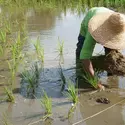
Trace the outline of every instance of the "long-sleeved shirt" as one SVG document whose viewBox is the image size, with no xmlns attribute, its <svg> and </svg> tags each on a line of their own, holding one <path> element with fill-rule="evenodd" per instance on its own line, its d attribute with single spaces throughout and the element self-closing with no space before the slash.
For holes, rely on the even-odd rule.
<svg viewBox="0 0 125 125">
<path fill-rule="evenodd" d="M 84 44 L 81 51 L 80 55 L 80 59 L 89 59 L 93 56 L 92 55 L 96 42 L 89 32 L 88 29 L 88 24 L 90 19 L 95 15 L 99 13 L 107 12 L 109 11 L 113 11 L 109 9 L 104 7 L 93 7 L 95 8 L 91 8 L 86 15 L 81 24 L 80 33 L 81 35 L 85 37 Z"/>
</svg>

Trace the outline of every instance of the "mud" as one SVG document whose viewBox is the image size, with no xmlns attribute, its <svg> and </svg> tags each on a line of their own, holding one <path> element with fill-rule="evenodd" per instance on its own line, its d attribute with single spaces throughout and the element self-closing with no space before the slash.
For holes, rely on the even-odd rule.
<svg viewBox="0 0 125 125">
<path fill-rule="evenodd" d="M 105 55 L 98 56 L 94 56 L 92 59 L 92 63 L 93 63 L 95 69 L 103 71 L 107 71 L 108 73 L 108 75 L 125 75 L 125 57 L 118 51 L 112 50 L 109 54 Z"/>
<path fill-rule="evenodd" d="M 111 101 L 107 98 L 101 98 L 103 97 L 96 99 L 96 102 L 105 104 L 109 104 L 110 102 Z"/>
</svg>

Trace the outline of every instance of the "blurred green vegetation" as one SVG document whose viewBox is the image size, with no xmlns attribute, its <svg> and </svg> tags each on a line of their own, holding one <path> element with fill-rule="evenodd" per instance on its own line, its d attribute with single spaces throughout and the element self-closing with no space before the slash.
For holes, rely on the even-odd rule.
<svg viewBox="0 0 125 125">
<path fill-rule="evenodd" d="M 118 10 L 123 11 L 125 7 L 125 0 L 0 0 L 0 5 L 3 5 L 8 7 L 9 6 L 13 7 L 14 6 L 19 8 L 23 8 L 32 7 L 39 9 L 37 8 L 60 8 L 65 11 L 68 9 L 75 10 L 79 11 L 77 12 L 84 11 L 86 10 L 86 8 L 90 8 L 96 6 L 103 6 L 111 8 L 116 8 L 116 10 Z"/>
</svg>

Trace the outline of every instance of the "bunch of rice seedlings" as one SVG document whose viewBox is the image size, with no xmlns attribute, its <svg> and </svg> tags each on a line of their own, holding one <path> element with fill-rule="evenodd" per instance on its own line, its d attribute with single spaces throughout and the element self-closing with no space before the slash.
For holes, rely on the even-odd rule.
<svg viewBox="0 0 125 125">
<path fill-rule="evenodd" d="M 3 112 L 3 116 L 2 119 L 3 117 L 2 121 L 1 119 L 2 125 L 12 125 L 8 119 L 6 114 L 4 113 Z"/>
<path fill-rule="evenodd" d="M 97 89 L 98 85 L 98 78 L 96 74 L 96 72 L 94 76 L 91 76 L 90 73 L 86 72 L 84 73 L 86 74 L 82 75 L 84 79 L 96 89 Z"/>
<path fill-rule="evenodd" d="M 45 119 L 51 116 L 52 114 L 52 99 L 48 97 L 47 93 L 43 90 L 43 95 L 41 99 L 41 106 L 44 108 L 45 112 L 45 116 L 42 118 Z"/>
<path fill-rule="evenodd" d="M 66 79 L 63 73 L 63 71 L 61 65 L 59 63 L 59 70 L 58 70 L 61 80 L 61 92 L 65 89 L 66 81 Z"/>
<path fill-rule="evenodd" d="M 29 69 L 31 70 L 25 70 L 22 74 L 22 79 L 28 83 L 27 88 L 28 94 L 30 91 L 31 89 L 34 94 L 35 92 L 35 88 L 38 87 L 38 82 L 40 74 L 39 67 L 38 69 L 38 64 L 36 63 Z"/>
<path fill-rule="evenodd" d="M 35 44 L 34 45 L 38 58 L 41 60 L 42 64 L 44 63 L 44 50 L 43 46 L 40 45 L 40 38 L 38 37 Z"/>
<path fill-rule="evenodd" d="M 13 102 L 15 102 L 15 98 L 13 94 L 12 90 L 10 90 L 6 87 L 4 87 L 4 91 L 5 91 L 7 98 L 6 96 L 6 101 L 11 102 L 15 103 Z"/>
<path fill-rule="evenodd" d="M 58 45 L 57 49 L 59 53 L 59 55 L 63 55 L 64 47 L 64 41 L 60 41 L 58 38 Z"/>
<path fill-rule="evenodd" d="M 68 82 L 68 89 L 65 93 L 64 91 L 64 95 L 66 95 L 70 101 L 72 101 L 74 105 L 77 104 L 78 100 L 78 91 L 75 87 L 73 82 L 70 80 Z"/>
</svg>

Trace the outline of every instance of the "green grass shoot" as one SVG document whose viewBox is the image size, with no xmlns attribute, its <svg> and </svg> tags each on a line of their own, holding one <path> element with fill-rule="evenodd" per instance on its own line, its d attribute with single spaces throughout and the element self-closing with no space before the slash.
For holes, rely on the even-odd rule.
<svg viewBox="0 0 125 125">
<path fill-rule="evenodd" d="M 43 95 L 41 99 L 41 105 L 44 109 L 45 110 L 45 114 L 44 118 L 46 118 L 52 115 L 52 99 L 48 97 L 47 93 L 43 90 Z"/>
<path fill-rule="evenodd" d="M 66 81 L 66 79 L 63 73 L 63 71 L 61 65 L 59 63 L 59 68 L 58 72 L 60 76 L 61 80 L 61 92 L 65 89 Z"/>
<path fill-rule="evenodd" d="M 4 91 L 5 91 L 7 98 L 6 96 L 6 101 L 11 102 L 15 103 L 13 102 L 15 102 L 15 98 L 13 94 L 12 90 L 11 90 L 6 87 L 4 87 Z"/>
</svg>

